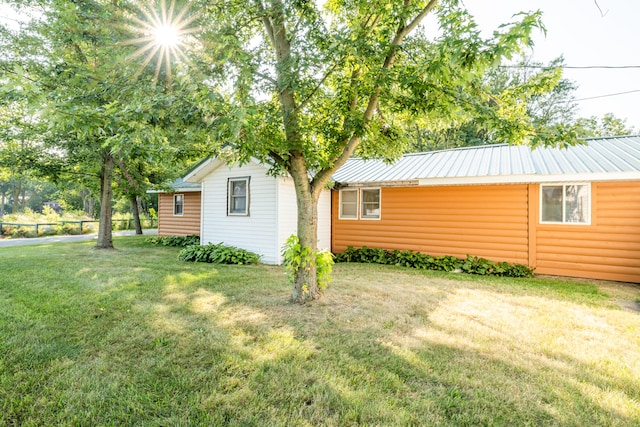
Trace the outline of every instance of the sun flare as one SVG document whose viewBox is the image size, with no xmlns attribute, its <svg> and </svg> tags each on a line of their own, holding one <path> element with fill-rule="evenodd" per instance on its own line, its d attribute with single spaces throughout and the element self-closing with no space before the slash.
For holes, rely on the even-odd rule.
<svg viewBox="0 0 640 427">
<path fill-rule="evenodd" d="M 162 46 L 171 47 L 178 45 L 180 42 L 180 35 L 176 27 L 169 25 L 162 25 L 154 29 L 153 34 L 155 38 L 155 43 L 156 43 Z"/>
<path fill-rule="evenodd" d="M 165 0 L 161 0 L 160 5 L 150 2 L 140 8 L 141 17 L 131 16 L 132 24 L 129 28 L 137 37 L 127 41 L 123 44 L 132 45 L 141 45 L 138 49 L 130 55 L 130 59 L 145 56 L 140 67 L 141 72 L 155 57 L 156 61 L 154 79 L 158 79 L 163 66 L 168 80 L 171 81 L 172 75 L 172 62 L 180 66 L 189 62 L 183 50 L 190 35 L 199 29 L 190 26 L 196 18 L 195 14 L 189 16 L 189 4 L 187 3 L 180 10 L 176 12 L 176 2 L 172 0 L 168 8 Z"/>
</svg>

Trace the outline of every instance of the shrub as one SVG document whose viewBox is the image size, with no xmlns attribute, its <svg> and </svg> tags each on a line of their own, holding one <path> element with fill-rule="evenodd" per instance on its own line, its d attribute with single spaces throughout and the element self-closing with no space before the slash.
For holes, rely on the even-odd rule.
<svg viewBox="0 0 640 427">
<path fill-rule="evenodd" d="M 183 247 L 191 246 L 200 244 L 200 237 L 196 235 L 188 235 L 186 236 L 151 236 L 145 239 L 146 243 L 156 244 L 164 246 Z"/>
<path fill-rule="evenodd" d="M 387 250 L 376 248 L 369 248 L 365 247 L 360 248 L 348 247 L 345 251 L 335 256 L 336 262 L 355 262 L 394 265 L 415 268 L 449 272 L 460 271 L 470 274 L 483 275 L 492 275 L 514 277 L 532 277 L 534 269 L 522 264 L 510 264 L 506 262 L 496 262 L 481 258 L 468 255 L 466 259 L 460 259 L 453 256 L 444 256 L 436 257 L 408 250 Z"/>
<path fill-rule="evenodd" d="M 282 250 L 282 255 L 284 260 L 283 265 L 290 282 L 293 283 L 295 273 L 302 265 L 305 269 L 310 263 L 310 259 L 311 249 L 308 247 L 304 247 L 300 244 L 299 239 L 296 235 L 291 235 L 287 240 Z M 331 281 L 331 277 L 334 261 L 334 256 L 329 250 L 316 251 L 316 279 L 318 287 L 321 291 L 326 289 Z"/>
<path fill-rule="evenodd" d="M 181 250 L 178 255 L 179 260 L 184 261 L 205 262 L 223 264 L 235 264 L 239 265 L 250 264 L 259 264 L 260 256 L 252 252 L 232 246 L 227 246 L 221 243 L 215 244 L 210 243 L 206 245 L 194 245 L 188 246 Z"/>
</svg>

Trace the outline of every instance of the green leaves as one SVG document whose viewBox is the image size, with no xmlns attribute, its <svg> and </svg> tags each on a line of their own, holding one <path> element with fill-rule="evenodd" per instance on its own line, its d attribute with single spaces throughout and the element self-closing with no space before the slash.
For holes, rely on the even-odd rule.
<svg viewBox="0 0 640 427">
<path fill-rule="evenodd" d="M 249 251 L 235 247 L 226 245 L 222 243 L 214 244 L 210 243 L 206 245 L 196 245 L 188 246 L 180 251 L 177 258 L 182 261 L 204 262 L 222 264 L 234 264 L 238 265 L 255 264 L 259 263 L 260 257 L 259 255 Z"/>
<path fill-rule="evenodd" d="M 301 246 L 299 238 L 295 235 L 291 235 L 287 240 L 282 250 L 283 262 L 283 266 L 291 283 L 295 283 L 295 277 L 298 271 L 312 268 L 312 266 L 316 265 L 317 282 L 318 288 L 322 291 L 326 289 L 331 281 L 331 275 L 334 262 L 334 255 L 329 251 L 315 251 L 311 248 L 306 246 Z"/>
<path fill-rule="evenodd" d="M 348 247 L 345 251 L 335 256 L 336 262 L 353 262 L 383 264 L 430 270 L 451 272 L 455 271 L 478 275 L 489 275 L 515 277 L 533 277 L 533 269 L 525 265 L 519 264 L 510 264 L 506 262 L 497 262 L 469 255 L 464 260 L 451 256 L 442 256 L 436 257 L 408 250 L 389 250 L 364 247 L 360 248 Z"/>
</svg>

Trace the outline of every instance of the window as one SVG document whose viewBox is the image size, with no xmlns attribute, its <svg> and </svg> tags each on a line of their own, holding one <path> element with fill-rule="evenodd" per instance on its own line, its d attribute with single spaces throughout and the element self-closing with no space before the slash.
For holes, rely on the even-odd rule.
<svg viewBox="0 0 640 427">
<path fill-rule="evenodd" d="M 344 189 L 339 191 L 339 219 L 343 220 L 346 219 L 380 219 L 380 202 L 381 192 L 379 188 L 374 189 Z"/>
<path fill-rule="evenodd" d="M 339 192 L 340 200 L 339 207 L 340 205 L 339 219 L 358 219 L 358 189 L 351 189 L 349 190 L 342 190 Z"/>
<path fill-rule="evenodd" d="M 559 184 L 555 185 L 541 185 L 541 223 L 547 223 L 588 224 L 591 222 L 590 195 L 591 188 L 589 184 Z"/>
<path fill-rule="evenodd" d="M 230 178 L 228 181 L 228 215 L 249 216 L 249 178 Z"/>
<path fill-rule="evenodd" d="M 184 195 L 182 194 L 174 194 L 173 200 L 174 202 L 173 212 L 174 216 L 182 216 L 184 212 Z"/>
<path fill-rule="evenodd" d="M 361 206 L 360 215 L 361 219 L 380 219 L 380 189 L 361 189 Z"/>
</svg>

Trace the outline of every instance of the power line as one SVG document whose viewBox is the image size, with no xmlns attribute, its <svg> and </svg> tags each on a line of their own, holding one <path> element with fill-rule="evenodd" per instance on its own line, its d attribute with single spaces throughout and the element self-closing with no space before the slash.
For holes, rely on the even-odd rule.
<svg viewBox="0 0 640 427">
<path fill-rule="evenodd" d="M 613 66 L 599 65 L 579 66 L 575 66 L 561 65 L 557 66 L 519 65 L 500 65 L 499 68 L 518 68 L 541 69 L 554 69 L 558 68 L 563 69 L 640 69 L 640 65 L 633 65 Z"/>
<path fill-rule="evenodd" d="M 622 92 L 615 93 L 596 96 L 577 99 L 571 100 L 566 102 L 576 102 L 601 98 L 610 97 L 628 94 L 633 93 L 640 92 L 640 88 L 635 90 L 631 90 Z"/>
</svg>

